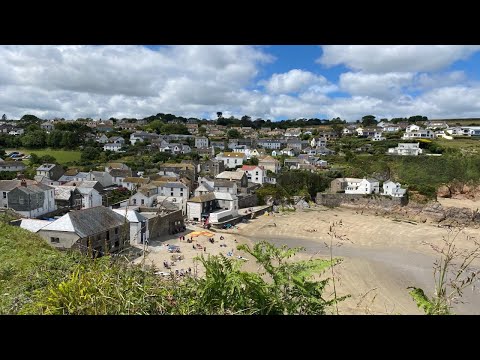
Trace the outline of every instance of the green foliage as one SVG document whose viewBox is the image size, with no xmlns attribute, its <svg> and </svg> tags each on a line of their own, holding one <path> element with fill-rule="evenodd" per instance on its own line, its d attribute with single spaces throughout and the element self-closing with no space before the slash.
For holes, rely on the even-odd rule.
<svg viewBox="0 0 480 360">
<path fill-rule="evenodd" d="M 246 165 L 258 165 L 259 163 L 259 159 L 256 157 L 254 156 L 252 157 L 248 160 L 243 163 Z"/>
<path fill-rule="evenodd" d="M 299 170 L 291 170 L 280 174 L 277 178 L 277 184 L 283 187 L 290 196 L 297 195 L 301 195 L 302 189 L 306 189 L 311 197 L 316 197 L 317 192 L 321 192 L 328 188 L 332 179 L 326 174 L 313 173 Z"/>
<path fill-rule="evenodd" d="M 88 146 L 90 147 L 85 147 L 81 153 L 81 160 L 84 161 L 90 161 L 97 160 L 100 158 L 101 150 L 99 149 L 100 148 Z"/>
<path fill-rule="evenodd" d="M 301 248 L 289 249 L 285 246 L 278 248 L 266 242 L 257 244 L 252 248 L 243 245 L 238 247 L 252 256 L 260 266 L 260 274 L 241 271 L 242 261 L 221 256 L 202 257 L 200 261 L 206 269 L 206 277 L 197 279 L 192 277 L 182 280 L 156 277 L 154 268 L 135 266 L 122 261 L 122 257 L 105 257 L 93 260 L 76 252 L 61 252 L 51 247 L 37 235 L 17 227 L 0 224 L 0 314 L 65 314 L 88 315 L 111 314 L 326 314 L 332 304 L 342 299 L 326 300 L 323 293 L 328 280 L 314 280 L 334 262 L 321 260 L 294 262 L 290 260 Z"/>
<path fill-rule="evenodd" d="M 201 258 L 202 263 L 206 269 L 206 278 L 197 280 L 199 308 L 206 314 L 279 314 L 325 314 L 327 310 L 335 301 L 324 299 L 323 292 L 328 280 L 311 280 L 313 269 L 324 269 L 332 264 L 323 262 L 320 266 L 319 261 L 311 262 L 292 262 L 288 260 L 302 248 L 289 249 L 285 246 L 278 247 L 266 242 L 256 243 L 251 249 L 248 245 L 241 245 L 237 248 L 246 252 L 255 258 L 256 262 L 260 265 L 260 273 L 253 273 L 241 272 L 239 262 L 222 256 L 217 257 Z"/>
<path fill-rule="evenodd" d="M 229 131 L 228 129 L 227 135 L 229 139 L 237 139 L 241 137 L 241 136 L 240 132 L 236 129 L 230 129 Z"/>
<path fill-rule="evenodd" d="M 422 289 L 413 287 L 409 287 L 408 289 L 412 289 L 409 293 L 419 308 L 423 310 L 426 315 L 431 315 L 435 314 L 435 307 L 431 300 L 427 297 Z M 442 314 L 448 314 L 448 312 L 444 312 L 446 313 L 438 313 L 439 315 Z"/>
<path fill-rule="evenodd" d="M 11 180 L 16 178 L 17 174 L 17 172 L 15 171 L 0 171 L 0 180 Z"/>
</svg>

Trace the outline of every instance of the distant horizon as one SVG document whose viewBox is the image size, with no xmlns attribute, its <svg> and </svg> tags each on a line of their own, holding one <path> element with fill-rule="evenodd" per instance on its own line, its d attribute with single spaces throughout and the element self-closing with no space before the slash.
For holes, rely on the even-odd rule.
<svg viewBox="0 0 480 360">
<path fill-rule="evenodd" d="M 43 119 L 64 118 L 142 118 L 161 112 L 175 114 L 182 117 L 215 120 L 217 112 L 222 112 L 225 118 L 248 116 L 274 121 L 303 118 L 333 119 L 338 117 L 352 123 L 370 113 L 379 119 L 422 115 L 430 119 L 473 118 L 480 117 L 480 45 L 270 45 L 262 46 L 238 45 L 174 45 L 170 46 L 110 45 L 95 46 L 53 45 L 2 45 L 0 49 L 0 114 L 19 119 L 23 114 L 33 114 Z"/>
</svg>

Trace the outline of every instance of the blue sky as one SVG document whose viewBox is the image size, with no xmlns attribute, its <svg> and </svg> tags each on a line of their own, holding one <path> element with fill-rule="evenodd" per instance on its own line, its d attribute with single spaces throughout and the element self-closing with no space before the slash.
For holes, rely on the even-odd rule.
<svg viewBox="0 0 480 360">
<path fill-rule="evenodd" d="M 82 117 L 102 118 L 143 117 L 162 112 L 189 117 L 216 118 L 216 112 L 220 111 L 226 116 L 244 116 L 276 120 L 318 117 L 330 119 L 338 116 L 352 122 L 369 113 L 382 118 L 424 115 L 430 118 L 480 117 L 480 46 L 454 45 L 353 45 L 305 46 L 301 45 L 263 46 L 233 45 L 153 46 L 112 46 L 0 46 L 0 112 L 10 118 L 18 118 L 25 114 L 33 114 L 43 118 L 61 117 L 71 119 Z"/>
</svg>

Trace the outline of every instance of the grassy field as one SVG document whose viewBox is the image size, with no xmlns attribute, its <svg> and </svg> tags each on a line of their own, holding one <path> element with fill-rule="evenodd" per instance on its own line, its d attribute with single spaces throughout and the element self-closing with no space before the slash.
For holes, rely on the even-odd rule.
<svg viewBox="0 0 480 360">
<path fill-rule="evenodd" d="M 438 139 L 435 140 L 441 147 L 446 148 L 460 149 L 464 153 L 469 153 L 471 154 L 480 153 L 480 139 L 468 138 L 455 138 L 454 140 Z"/>
<path fill-rule="evenodd" d="M 56 158 L 57 161 L 61 164 L 67 163 L 80 160 L 81 152 L 72 150 L 63 150 L 41 149 L 34 149 L 30 150 L 21 148 L 19 149 L 9 149 L 5 150 L 7 153 L 13 151 L 18 151 L 25 154 L 29 154 L 34 153 L 39 156 L 50 155 Z"/>
</svg>

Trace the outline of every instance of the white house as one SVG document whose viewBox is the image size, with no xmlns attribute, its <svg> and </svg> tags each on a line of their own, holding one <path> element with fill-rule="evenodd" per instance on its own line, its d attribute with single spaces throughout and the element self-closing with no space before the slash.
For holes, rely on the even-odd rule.
<svg viewBox="0 0 480 360">
<path fill-rule="evenodd" d="M 55 202 L 54 188 L 44 184 L 23 180 L 2 180 L 0 183 L 0 190 L 2 194 L 1 204 L 5 208 L 11 208 L 24 217 L 35 218 L 54 211 L 57 209 Z"/>
<path fill-rule="evenodd" d="M 82 195 L 82 209 L 90 208 L 92 207 L 101 206 L 102 204 L 102 196 L 96 189 L 92 187 L 88 187 L 78 186 L 77 188 Z"/>
<path fill-rule="evenodd" d="M 158 190 L 155 186 L 150 185 L 146 185 L 138 190 L 134 195 L 129 198 L 129 205 L 136 206 L 152 207 L 156 206 Z"/>
<path fill-rule="evenodd" d="M 394 197 L 402 197 L 406 194 L 406 189 L 401 188 L 401 184 L 397 182 L 398 183 L 395 183 L 389 180 L 383 183 L 383 195 L 386 195 Z"/>
<path fill-rule="evenodd" d="M 406 155 L 417 156 L 423 152 L 423 150 L 419 147 L 419 143 L 399 143 L 397 147 L 395 148 L 388 148 L 388 154 L 397 155 Z"/>
<path fill-rule="evenodd" d="M 108 143 L 104 145 L 103 150 L 105 151 L 109 150 L 107 151 L 119 152 L 121 150 L 122 146 L 122 144 L 118 143 Z"/>
<path fill-rule="evenodd" d="M 415 131 L 419 131 L 420 129 L 421 128 L 417 125 L 413 124 L 407 126 L 405 132 L 406 130 L 406 133 L 414 132 Z"/>
<path fill-rule="evenodd" d="M 295 152 L 293 148 L 285 148 L 280 151 L 280 154 L 290 156 L 295 156 Z"/>
<path fill-rule="evenodd" d="M 206 137 L 195 137 L 195 147 L 198 148 L 208 148 L 209 144 L 209 139 Z"/>
<path fill-rule="evenodd" d="M 249 165 L 243 165 L 242 170 L 246 173 L 248 181 L 253 183 L 262 184 L 265 182 L 266 172 L 263 166 Z"/>
<path fill-rule="evenodd" d="M 412 131 L 404 133 L 403 137 L 401 138 L 405 140 L 421 138 L 426 139 L 433 139 L 435 138 L 435 134 L 433 130 L 419 130 L 417 131 Z"/>
<path fill-rule="evenodd" d="M 135 210 L 129 209 L 127 207 L 123 208 L 117 209 L 112 209 L 113 211 L 122 216 L 126 219 L 130 225 L 130 244 L 143 244 L 143 242 L 149 240 L 148 219 Z"/>
<path fill-rule="evenodd" d="M 314 138 L 310 141 L 310 145 L 313 149 L 314 148 L 318 146 L 319 147 L 325 147 L 327 144 L 327 139 L 325 138 Z"/>
<path fill-rule="evenodd" d="M 346 178 L 347 184 L 345 190 L 345 194 L 370 194 L 374 193 L 379 194 L 379 182 L 374 179 L 366 179 Z"/>
<path fill-rule="evenodd" d="M 372 141 L 382 141 L 386 140 L 386 138 L 382 136 L 382 132 L 376 132 L 374 136 L 372 137 Z"/>
<path fill-rule="evenodd" d="M 243 163 L 246 159 L 246 155 L 244 153 L 234 152 L 225 152 L 217 155 L 216 159 L 224 162 L 225 168 L 235 168 L 235 167 L 243 165 Z"/>
</svg>

